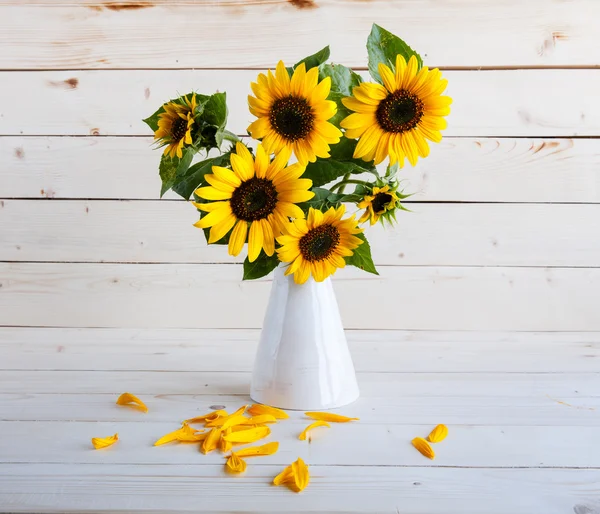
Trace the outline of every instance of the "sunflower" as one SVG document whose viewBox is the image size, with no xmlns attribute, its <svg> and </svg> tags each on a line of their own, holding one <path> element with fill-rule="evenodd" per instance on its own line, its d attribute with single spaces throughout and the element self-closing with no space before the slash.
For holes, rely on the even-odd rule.
<svg viewBox="0 0 600 514">
<path fill-rule="evenodd" d="M 327 121 L 334 116 L 337 110 L 335 102 L 327 100 L 331 85 L 330 76 L 318 83 L 318 67 L 313 67 L 307 73 L 304 62 L 295 69 L 291 78 L 282 61 L 277 64 L 275 75 L 269 70 L 267 74 L 259 74 L 257 82 L 250 84 L 256 97 L 248 96 L 250 112 L 258 118 L 247 128 L 253 139 L 261 139 L 268 154 L 277 153 L 284 148 L 292 149 L 298 161 L 303 165 L 315 161 L 316 157 L 329 158 L 329 145 L 338 143 L 342 135 L 339 129 Z"/>
<path fill-rule="evenodd" d="M 371 195 L 365 195 L 362 201 L 358 203 L 358 207 L 365 210 L 358 222 L 360 224 L 370 219 L 370 224 L 375 225 L 382 215 L 389 211 L 393 211 L 396 207 L 397 203 L 400 199 L 394 190 L 388 185 L 381 188 L 374 187 Z"/>
<path fill-rule="evenodd" d="M 201 198 L 212 202 L 194 204 L 197 208 L 208 213 L 194 225 L 199 228 L 211 227 L 208 244 L 219 241 L 233 228 L 228 245 L 229 254 L 236 256 L 240 253 L 247 239 L 249 244 L 248 253 L 249 262 L 254 262 L 263 248 L 267 255 L 272 256 L 275 250 L 275 237 L 279 236 L 286 225 L 290 225 L 289 218 L 304 218 L 304 212 L 295 204 L 309 200 L 315 195 L 310 189 L 312 185 L 312 180 L 299 178 L 306 168 L 298 163 L 285 167 L 291 155 L 290 149 L 282 149 L 271 162 L 263 146 L 259 144 L 254 158 L 246 146 L 238 142 L 236 146 L 236 152 L 231 155 L 232 170 L 217 166 L 212 167 L 212 174 L 205 175 L 205 180 L 211 185 L 196 189 L 195 194 Z"/>
<path fill-rule="evenodd" d="M 342 220 L 346 208 L 342 205 L 336 209 L 332 207 L 324 213 L 310 207 L 307 219 L 295 219 L 287 228 L 287 234 L 276 238 L 282 246 L 277 249 L 279 261 L 291 263 L 286 271 L 286 275 L 294 273 L 294 279 L 297 284 L 304 284 L 311 274 L 317 282 L 321 282 L 334 273 L 339 268 L 345 267 L 346 263 L 344 257 L 352 256 L 354 251 L 363 241 L 354 235 L 362 232 L 353 216 Z"/>
<path fill-rule="evenodd" d="M 192 93 L 191 98 L 183 97 L 178 101 L 172 101 L 163 105 L 164 112 L 159 115 L 158 128 L 155 132 L 155 138 L 161 146 L 165 146 L 164 155 L 170 154 L 172 159 L 175 155 L 182 159 L 184 145 L 191 145 L 192 141 L 191 130 L 194 123 L 194 116 L 197 106 L 195 93 Z"/>
<path fill-rule="evenodd" d="M 440 94 L 446 89 L 447 80 L 441 78 L 441 72 L 437 69 L 429 70 L 426 66 L 419 70 L 416 57 L 412 55 L 407 64 L 403 56 L 397 54 L 395 74 L 384 63 L 379 63 L 378 69 L 384 85 L 373 83 L 363 83 L 353 89 L 353 96 L 342 99 L 343 105 L 356 112 L 346 117 L 340 124 L 346 131 L 345 136 L 352 139 L 360 138 L 354 153 L 354 157 L 379 164 L 389 155 L 391 164 L 399 163 L 402 167 L 405 156 L 414 167 L 419 156 L 426 157 L 429 153 L 428 139 L 434 142 L 440 142 L 442 138 L 440 131 L 447 127 L 444 117 L 450 113 L 451 98 Z"/>
</svg>

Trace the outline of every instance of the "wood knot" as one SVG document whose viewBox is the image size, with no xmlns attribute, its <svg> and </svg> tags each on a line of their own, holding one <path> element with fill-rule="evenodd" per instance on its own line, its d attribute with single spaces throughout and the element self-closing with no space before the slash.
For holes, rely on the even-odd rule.
<svg viewBox="0 0 600 514">
<path fill-rule="evenodd" d="M 298 9 L 313 9 L 318 7 L 318 5 L 312 0 L 288 0 L 289 3 Z"/>
</svg>

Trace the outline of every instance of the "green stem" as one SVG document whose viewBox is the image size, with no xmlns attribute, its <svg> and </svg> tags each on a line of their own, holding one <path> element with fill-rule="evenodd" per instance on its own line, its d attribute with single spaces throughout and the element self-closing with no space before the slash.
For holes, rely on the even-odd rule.
<svg viewBox="0 0 600 514">
<path fill-rule="evenodd" d="M 368 182 L 359 180 L 354 180 L 346 179 L 344 176 L 344 179 L 338 183 L 333 185 L 331 188 L 332 193 L 333 192 L 337 189 L 340 189 L 340 194 L 343 194 L 346 185 L 351 184 L 355 184 L 359 185 L 368 186 Z"/>
<path fill-rule="evenodd" d="M 223 139 L 232 142 L 236 143 L 237 142 L 241 142 L 241 139 L 235 134 L 227 130 L 223 130 Z"/>
<path fill-rule="evenodd" d="M 350 173 L 348 173 L 344 175 L 343 180 L 338 184 L 341 184 L 341 187 L 340 194 L 343 194 L 344 191 L 347 183 L 346 181 L 350 178 Z M 332 191 L 336 190 L 335 189 L 335 185 L 333 189 L 332 187 Z"/>
</svg>

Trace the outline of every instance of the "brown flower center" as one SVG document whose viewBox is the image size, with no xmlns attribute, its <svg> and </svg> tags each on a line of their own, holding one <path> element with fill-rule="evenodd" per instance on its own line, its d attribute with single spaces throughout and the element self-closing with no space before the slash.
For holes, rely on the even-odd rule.
<svg viewBox="0 0 600 514">
<path fill-rule="evenodd" d="M 172 141 L 179 141 L 184 138 L 187 132 L 188 126 L 188 121 L 183 119 L 178 116 L 173 123 L 171 129 L 171 137 Z"/>
<path fill-rule="evenodd" d="M 315 116 L 311 107 L 306 99 L 289 95 L 289 96 L 275 100 L 271 108 L 269 116 L 271 125 L 276 132 L 288 140 L 293 142 L 304 138 L 311 133 L 314 125 Z"/>
<path fill-rule="evenodd" d="M 372 207 L 374 212 L 376 213 L 385 212 L 387 205 L 394 199 L 389 193 L 381 192 L 376 194 L 372 202 Z"/>
<path fill-rule="evenodd" d="M 310 262 L 325 260 L 334 250 L 338 245 L 340 241 L 340 234 L 336 226 L 325 224 L 312 229 L 300 239 L 299 244 L 300 251 L 304 259 Z"/>
<path fill-rule="evenodd" d="M 388 95 L 385 99 L 381 101 L 376 111 L 376 119 L 381 128 L 387 132 L 400 133 L 408 131 L 416 127 L 423 115 L 424 111 L 424 104 L 416 95 L 406 90 L 402 89 Z"/>
<path fill-rule="evenodd" d="M 274 211 L 277 204 L 277 191 L 271 180 L 254 177 L 246 181 L 236 188 L 232 195 L 230 203 L 233 212 L 237 219 L 250 222 L 266 218 Z"/>
</svg>

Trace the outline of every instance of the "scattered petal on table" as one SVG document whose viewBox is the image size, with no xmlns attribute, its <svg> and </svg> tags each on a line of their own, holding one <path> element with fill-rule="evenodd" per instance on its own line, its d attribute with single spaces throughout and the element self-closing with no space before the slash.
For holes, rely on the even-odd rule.
<svg viewBox="0 0 600 514">
<path fill-rule="evenodd" d="M 276 423 L 277 419 L 273 415 L 267 414 L 263 414 L 261 415 L 253 416 L 253 417 L 245 419 L 244 425 L 260 425 L 268 423 Z"/>
<path fill-rule="evenodd" d="M 310 478 L 308 467 L 301 458 L 297 458 L 299 459 L 292 464 L 292 472 L 294 476 L 295 484 L 299 492 L 305 489 L 309 482 Z"/>
<path fill-rule="evenodd" d="M 207 427 L 225 427 L 225 428 L 239 424 L 247 419 L 243 414 L 247 406 L 243 406 L 232 414 L 224 417 L 219 417 L 211 421 L 206 424 Z"/>
<path fill-rule="evenodd" d="M 222 432 L 222 428 L 215 427 L 210 431 L 208 435 L 204 440 L 202 444 L 200 449 L 202 453 L 206 454 L 216 449 L 219 445 L 221 438 Z"/>
<path fill-rule="evenodd" d="M 112 436 L 101 438 L 92 438 L 91 442 L 96 450 L 101 449 L 108 447 L 112 445 L 118 441 L 118 434 L 116 433 Z"/>
<path fill-rule="evenodd" d="M 281 473 L 274 478 L 273 483 L 274 485 L 278 486 L 282 484 L 290 483 L 295 483 L 294 477 L 291 466 L 287 466 Z"/>
<path fill-rule="evenodd" d="M 261 439 L 268 436 L 272 431 L 267 427 L 260 427 L 256 428 L 252 428 L 244 431 L 234 432 L 223 437 L 225 440 L 234 443 L 252 443 Z"/>
<path fill-rule="evenodd" d="M 430 444 L 424 439 L 420 437 L 415 437 L 412 441 L 413 446 L 423 455 L 432 460 L 435 458 L 435 453 Z"/>
<path fill-rule="evenodd" d="M 427 438 L 429 442 L 433 443 L 437 443 L 442 441 L 446 438 L 448 434 L 448 430 L 447 426 L 443 424 L 438 424 L 432 431 Z"/>
<path fill-rule="evenodd" d="M 189 442 L 191 440 L 198 441 L 202 440 L 206 436 L 193 439 L 199 432 L 191 427 L 186 423 L 184 422 L 181 428 L 163 436 L 154 443 L 154 446 L 158 446 L 172 442 L 177 441 Z"/>
<path fill-rule="evenodd" d="M 219 444 L 220 450 L 224 453 L 229 451 L 232 449 L 233 443 L 229 441 L 226 440 L 224 436 L 228 435 L 232 432 L 231 428 L 224 429 L 222 428 L 221 438 Z"/>
<path fill-rule="evenodd" d="M 315 422 L 306 427 L 299 436 L 300 441 L 301 440 L 306 440 L 308 432 L 313 429 L 319 427 L 326 427 L 330 428 L 330 424 L 325 421 L 315 421 Z"/>
<path fill-rule="evenodd" d="M 247 411 L 251 416 L 255 416 L 262 415 L 266 414 L 271 415 L 277 419 L 288 419 L 289 415 L 284 411 L 280 409 L 273 407 L 265 405 L 259 404 L 253 404 Z"/>
<path fill-rule="evenodd" d="M 140 410 L 145 413 L 147 413 L 148 409 L 144 402 L 134 395 L 130 393 L 125 392 L 117 398 L 116 404 L 124 406 L 128 406 L 136 408 Z"/>
<path fill-rule="evenodd" d="M 244 448 L 239 450 L 235 452 L 238 457 L 242 457 L 263 456 L 275 454 L 278 450 L 279 446 L 279 442 L 271 442 L 264 445 Z"/>
<path fill-rule="evenodd" d="M 201 416 L 191 418 L 184 421 L 191 424 L 196 423 L 204 423 L 212 421 L 221 417 L 227 417 L 228 413 L 224 410 L 216 410 L 212 412 Z"/>
<path fill-rule="evenodd" d="M 247 465 L 245 461 L 240 458 L 236 453 L 232 453 L 226 462 L 225 466 L 227 471 L 231 473 L 242 473 L 246 471 Z"/>
<path fill-rule="evenodd" d="M 359 420 L 359 418 L 352 418 L 336 414 L 325 412 L 306 412 L 305 415 L 316 420 L 326 421 L 329 422 L 342 423 Z"/>
</svg>

